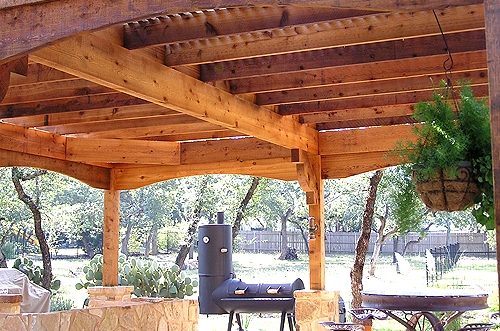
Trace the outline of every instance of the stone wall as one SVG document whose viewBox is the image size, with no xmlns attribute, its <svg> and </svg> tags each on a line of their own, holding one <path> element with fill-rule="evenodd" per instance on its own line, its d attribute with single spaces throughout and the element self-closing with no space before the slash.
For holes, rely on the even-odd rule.
<svg viewBox="0 0 500 331">
<path fill-rule="evenodd" d="M 318 322 L 323 321 L 332 321 L 339 322 L 339 299 L 340 295 L 339 291 L 300 290 L 294 292 L 295 300 L 295 307 L 296 327 L 297 331 L 326 331 Z"/>
<path fill-rule="evenodd" d="M 107 306 L 84 309 L 74 309 L 66 311 L 37 314 L 10 314 L 0 313 L 0 330 L 19 331 L 91 331 L 100 330 L 104 331 L 197 331 L 199 314 L 198 304 L 196 300 L 160 299 L 152 300 L 143 300 L 139 299 L 131 302 L 123 303 L 113 306 Z"/>
</svg>

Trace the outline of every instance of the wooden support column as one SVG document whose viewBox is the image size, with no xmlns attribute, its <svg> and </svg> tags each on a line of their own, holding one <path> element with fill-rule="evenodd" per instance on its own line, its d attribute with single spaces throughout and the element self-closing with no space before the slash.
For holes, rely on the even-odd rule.
<svg viewBox="0 0 500 331">
<path fill-rule="evenodd" d="M 306 198 L 309 209 L 309 216 L 310 220 L 309 225 L 310 236 L 309 245 L 310 290 L 325 290 L 325 238 L 324 215 L 324 188 L 321 173 L 321 157 L 318 155 L 312 156 L 301 150 L 292 150 L 291 159 L 296 165 L 298 180 L 301 187 L 306 193 Z"/>
<path fill-rule="evenodd" d="M 110 188 L 104 192 L 104 216 L 103 239 L 103 286 L 118 286 L 118 268 L 119 246 L 119 232 L 120 222 L 119 218 L 120 210 L 120 191 L 115 189 L 115 172 L 113 169 L 110 174 Z"/>
<path fill-rule="evenodd" d="M 497 257 L 497 261 L 500 261 L 500 157 L 500 64 L 500 36 L 498 32 L 500 31 L 500 2 L 497 0 L 484 0 L 486 39 L 488 69 L 489 91 L 489 95 L 491 114 L 492 152 L 492 156 L 494 183 L 494 190 L 496 229 Z M 497 271 L 499 283 L 499 293 L 500 291 L 500 264 L 497 263 Z"/>
</svg>

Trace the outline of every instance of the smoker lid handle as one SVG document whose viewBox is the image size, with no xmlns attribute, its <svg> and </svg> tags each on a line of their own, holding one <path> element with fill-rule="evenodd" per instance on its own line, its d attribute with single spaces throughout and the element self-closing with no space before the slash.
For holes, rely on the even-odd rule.
<svg viewBox="0 0 500 331">
<path fill-rule="evenodd" d="M 281 289 L 281 286 L 278 286 L 280 287 L 274 289 L 269 286 L 267 289 L 267 294 L 278 294 Z"/>
<path fill-rule="evenodd" d="M 246 292 L 248 288 L 247 286 L 246 288 L 242 289 L 235 289 L 234 294 L 237 295 L 244 295 Z"/>
</svg>

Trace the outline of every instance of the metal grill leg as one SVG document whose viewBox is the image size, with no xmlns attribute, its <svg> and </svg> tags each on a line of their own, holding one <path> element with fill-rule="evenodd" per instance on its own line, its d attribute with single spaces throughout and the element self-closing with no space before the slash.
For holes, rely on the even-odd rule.
<svg viewBox="0 0 500 331">
<path fill-rule="evenodd" d="M 228 327 L 227 331 L 231 331 L 232 322 L 233 320 L 234 313 L 232 310 L 229 314 L 229 318 Z"/>
<path fill-rule="evenodd" d="M 239 331 L 244 331 L 242 325 L 241 320 L 240 313 L 236 313 L 236 318 L 239 329 Z"/>
<path fill-rule="evenodd" d="M 289 326 L 289 330 L 292 331 L 293 331 L 295 325 L 294 320 L 294 318 L 293 318 L 291 313 L 288 313 L 287 316 Z"/>
<path fill-rule="evenodd" d="M 284 331 L 284 325 L 286 317 L 286 313 L 284 312 L 282 312 L 281 317 L 280 327 L 280 331 Z"/>
</svg>

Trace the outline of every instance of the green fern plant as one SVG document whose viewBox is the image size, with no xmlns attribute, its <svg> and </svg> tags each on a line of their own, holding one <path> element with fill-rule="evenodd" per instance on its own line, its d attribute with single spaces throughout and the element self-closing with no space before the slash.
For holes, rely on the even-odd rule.
<svg viewBox="0 0 500 331">
<path fill-rule="evenodd" d="M 404 164 L 413 164 L 413 179 L 418 182 L 428 180 L 441 171 L 451 177 L 456 176 L 457 168 L 462 161 L 471 161 L 473 177 L 476 181 L 479 191 L 474 198 L 475 205 L 471 207 L 473 215 L 479 223 L 485 225 L 487 229 L 494 229 L 493 183 L 491 153 L 491 138 L 489 108 L 485 99 L 479 99 L 475 97 L 469 84 L 465 82 L 460 83 L 459 99 L 453 98 L 453 93 L 443 81 L 440 90 L 434 93 L 431 101 L 423 101 L 416 104 L 413 119 L 419 124 L 412 127 L 416 140 L 397 144 L 396 149 Z"/>
</svg>

